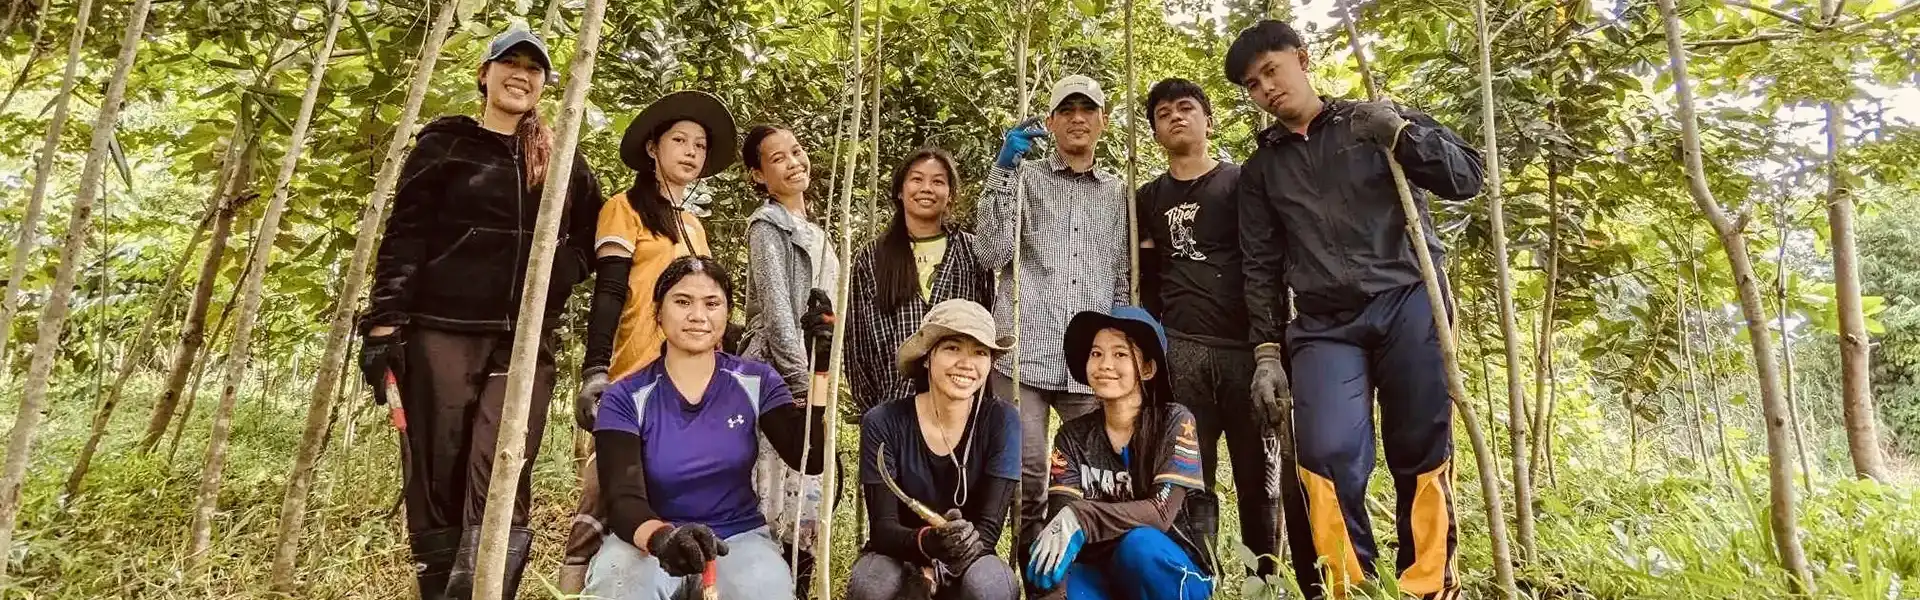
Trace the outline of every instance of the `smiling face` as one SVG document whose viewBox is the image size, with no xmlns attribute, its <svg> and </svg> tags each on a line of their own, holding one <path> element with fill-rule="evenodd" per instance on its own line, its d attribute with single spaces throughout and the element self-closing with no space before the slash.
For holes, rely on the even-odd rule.
<svg viewBox="0 0 1920 600">
<path fill-rule="evenodd" d="M 1141 382 L 1153 378 L 1157 365 L 1150 363 L 1140 363 L 1139 349 L 1119 329 L 1109 328 L 1096 332 L 1087 359 L 1086 370 L 1088 382 L 1096 397 L 1104 401 L 1124 399 L 1142 393 Z"/>
<path fill-rule="evenodd" d="M 1106 123 L 1105 112 L 1091 100 L 1082 95 L 1074 95 L 1065 100 L 1047 117 L 1046 125 L 1060 152 L 1070 155 L 1083 155 L 1092 153 Z"/>
<path fill-rule="evenodd" d="M 926 157 L 910 166 L 902 183 L 898 198 L 910 219 L 922 222 L 937 222 L 944 218 L 952 199 L 950 174 L 942 161 L 934 157 Z"/>
<path fill-rule="evenodd" d="M 778 130 L 762 140 L 758 147 L 759 167 L 749 170 L 754 182 L 764 185 L 770 195 L 777 197 L 787 197 L 805 192 L 810 185 L 810 162 L 806 152 L 797 139 L 789 130 Z"/>
<path fill-rule="evenodd" d="M 1212 128 L 1212 119 L 1206 112 L 1205 107 L 1194 97 L 1181 97 L 1157 103 L 1151 116 L 1155 140 L 1172 154 L 1189 154 L 1204 146 Z"/>
<path fill-rule="evenodd" d="M 483 64 L 480 68 L 479 78 L 489 107 L 494 110 L 513 115 L 523 114 L 536 108 L 545 84 L 546 72 L 527 50 L 517 50 L 500 59 Z"/>
<path fill-rule="evenodd" d="M 655 160 L 657 172 L 661 181 L 680 187 L 688 186 L 699 177 L 707 159 L 708 139 L 705 129 L 692 120 L 682 120 L 674 123 L 647 146 L 648 154 Z"/>
<path fill-rule="evenodd" d="M 724 291 L 712 277 L 705 273 L 694 273 L 686 276 L 669 288 L 658 310 L 658 320 L 666 336 L 667 343 L 676 349 L 690 353 L 711 352 L 719 347 L 723 338 L 728 310 L 728 302 Z"/>
<path fill-rule="evenodd" d="M 976 340 L 965 336 L 951 336 L 937 342 L 925 360 L 929 389 L 951 399 L 972 397 L 985 385 L 992 362 L 990 349 Z"/>
<path fill-rule="evenodd" d="M 1309 58 L 1304 49 L 1296 49 L 1262 52 L 1254 58 L 1241 80 L 1255 104 L 1268 113 L 1287 123 L 1296 123 L 1306 120 L 1307 116 L 1320 101 L 1308 77 Z"/>
</svg>

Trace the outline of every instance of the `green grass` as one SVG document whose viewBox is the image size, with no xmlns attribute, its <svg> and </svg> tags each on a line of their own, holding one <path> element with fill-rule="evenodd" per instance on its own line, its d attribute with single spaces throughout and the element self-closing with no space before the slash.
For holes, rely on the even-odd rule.
<svg viewBox="0 0 1920 600">
<path fill-rule="evenodd" d="M 299 431 L 305 394 L 245 395 L 238 410 L 211 556 L 201 573 L 183 572 L 190 509 L 204 451 L 207 408 L 199 408 L 175 459 L 138 453 L 131 447 L 149 407 L 150 389 L 139 387 L 130 391 L 80 500 L 62 512 L 54 498 L 87 431 L 84 389 L 56 389 L 54 408 L 37 448 L 3 598 L 264 598 L 277 512 Z M 1786 580 L 1774 564 L 1761 495 L 1744 501 L 1724 483 L 1710 483 L 1692 472 L 1667 476 L 1664 464 L 1643 457 L 1641 473 L 1626 473 L 1617 448 L 1597 443 L 1575 448 L 1576 459 L 1562 459 L 1559 487 L 1543 489 L 1537 502 L 1541 559 L 1521 571 L 1522 584 L 1531 598 L 1788 598 Z M 397 503 L 399 482 L 395 437 L 380 411 L 368 409 L 363 399 L 347 400 L 358 416 L 349 445 L 344 418 L 337 426 L 314 487 L 300 570 L 303 598 L 392 598 L 410 595 L 411 579 Z M 1912 486 L 1828 479 L 1800 499 L 1804 543 L 1818 582 L 1818 598 L 1873 599 L 1920 598 L 1920 497 Z M 574 502 L 570 420 L 564 403 L 556 405 L 535 473 L 534 526 L 539 534 L 523 597 L 548 598 Z M 1492 579 L 1483 508 L 1471 456 L 1460 456 L 1461 570 L 1471 598 L 1498 598 Z M 1229 487 L 1222 517 L 1223 598 L 1249 588 L 1240 574 L 1244 559 Z M 833 581 L 843 581 L 858 548 L 851 486 L 835 518 Z M 1377 512 L 1392 501 L 1382 468 L 1375 486 L 1375 520 L 1385 558 L 1393 557 L 1391 515 Z M 841 455 L 851 469 L 857 435 L 852 427 L 840 428 Z M 1289 585 L 1284 575 L 1254 597 L 1268 598 Z M 1745 464 L 1749 478 L 1764 484 L 1764 464 Z M 17 397 L 0 399 L 9 414 Z"/>
</svg>

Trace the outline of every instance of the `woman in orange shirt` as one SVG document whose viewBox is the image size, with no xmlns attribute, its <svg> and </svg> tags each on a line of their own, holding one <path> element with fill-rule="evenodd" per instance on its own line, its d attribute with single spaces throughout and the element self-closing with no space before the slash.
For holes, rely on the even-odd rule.
<svg viewBox="0 0 1920 600">
<path fill-rule="evenodd" d="M 590 433 L 601 395 L 611 382 L 629 376 L 660 356 L 665 337 L 656 319 L 651 293 L 662 272 L 676 257 L 712 254 L 695 206 L 689 206 L 689 191 L 698 179 L 709 177 L 730 167 L 736 155 L 737 128 L 729 112 L 716 98 L 703 92 L 683 91 L 667 95 L 643 110 L 625 130 L 621 146 L 622 161 L 636 172 L 635 186 L 608 200 L 600 211 L 595 238 L 595 286 L 581 376 L 582 388 L 574 403 L 576 424 Z M 570 533 L 560 579 L 562 592 L 578 593 L 584 585 L 587 567 L 605 534 L 598 478 L 590 455 L 578 508 Z"/>
</svg>

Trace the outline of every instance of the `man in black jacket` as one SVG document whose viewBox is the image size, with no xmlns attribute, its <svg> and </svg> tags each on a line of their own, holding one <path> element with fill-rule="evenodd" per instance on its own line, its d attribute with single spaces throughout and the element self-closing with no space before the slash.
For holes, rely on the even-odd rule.
<svg viewBox="0 0 1920 600">
<path fill-rule="evenodd" d="M 1251 99 L 1279 122 L 1258 135 L 1259 147 L 1243 168 L 1237 191 L 1251 338 L 1256 345 L 1253 396 L 1275 426 L 1292 427 L 1304 499 L 1304 517 L 1289 518 L 1295 567 L 1308 593 L 1344 597 L 1344 586 L 1372 577 L 1377 550 L 1365 505 L 1366 486 L 1374 464 L 1373 397 L 1380 404 L 1380 430 L 1397 495 L 1398 580 L 1402 590 L 1421 597 L 1447 598 L 1457 593 L 1450 407 L 1432 309 L 1405 225 L 1407 220 L 1386 160 L 1397 161 L 1413 186 L 1448 199 L 1465 200 L 1478 194 L 1483 181 L 1480 153 L 1433 119 L 1386 102 L 1356 102 L 1319 96 L 1308 79 L 1309 57 L 1298 34 L 1284 22 L 1263 21 L 1241 33 L 1226 55 L 1225 76 L 1247 88 Z M 1438 238 L 1430 233 L 1423 239 L 1439 264 L 1444 253 Z M 1290 287 L 1299 315 L 1290 322 L 1283 305 Z M 1415 190 L 1421 221 L 1431 223 L 1423 193 Z M 1290 388 L 1283 364 L 1299 376 Z M 1325 559 L 1324 573 L 1314 566 L 1316 557 Z"/>
</svg>

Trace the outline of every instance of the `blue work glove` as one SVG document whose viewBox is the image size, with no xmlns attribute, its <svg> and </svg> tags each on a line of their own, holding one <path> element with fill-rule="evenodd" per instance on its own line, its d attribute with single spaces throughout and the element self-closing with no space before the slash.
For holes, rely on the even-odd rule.
<svg viewBox="0 0 1920 600">
<path fill-rule="evenodd" d="M 1025 571 L 1031 583 L 1040 590 L 1051 590 L 1061 585 L 1065 580 L 1067 571 L 1085 542 L 1085 534 L 1075 512 L 1069 507 L 1065 507 L 1053 518 L 1035 541 L 1027 567 Z"/>
<path fill-rule="evenodd" d="M 1038 116 L 1023 121 L 1008 131 L 994 163 L 1001 168 L 1011 169 L 1017 166 L 1019 159 L 1032 150 L 1035 139 L 1047 137 L 1049 133 L 1040 125 L 1041 120 Z"/>
</svg>

